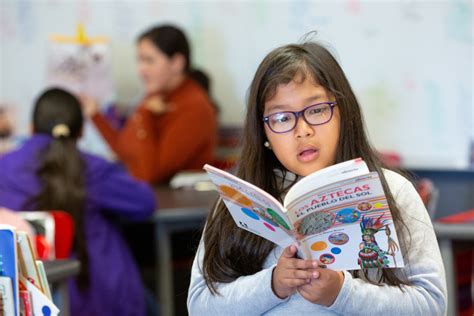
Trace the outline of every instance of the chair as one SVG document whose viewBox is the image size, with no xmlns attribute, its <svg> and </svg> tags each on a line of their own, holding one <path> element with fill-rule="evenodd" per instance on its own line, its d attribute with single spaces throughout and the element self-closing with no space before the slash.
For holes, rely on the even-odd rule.
<svg viewBox="0 0 474 316">
<path fill-rule="evenodd" d="M 224 126 L 219 128 L 218 135 L 218 144 L 216 152 L 216 157 L 212 164 L 214 166 L 221 169 L 225 170 L 229 170 L 233 168 L 236 164 L 242 135 L 242 127 L 238 126 Z"/>
<path fill-rule="evenodd" d="M 64 259 L 69 258 L 72 248 L 74 237 L 75 230 L 74 229 L 74 223 L 71 215 L 63 211 L 50 211 L 54 219 L 55 231 L 54 237 L 55 259 Z"/>
<path fill-rule="evenodd" d="M 426 207 L 431 219 L 433 220 L 435 215 L 439 194 L 439 190 L 430 179 L 426 178 L 421 178 L 416 184 L 416 189 Z"/>
<path fill-rule="evenodd" d="M 64 259 L 68 258 L 72 249 L 74 234 L 74 225 L 72 217 L 67 213 L 63 211 L 22 211 L 24 212 L 19 212 L 23 218 L 29 222 L 36 229 L 36 235 L 34 239 L 36 247 L 38 259 L 43 260 Z"/>
</svg>

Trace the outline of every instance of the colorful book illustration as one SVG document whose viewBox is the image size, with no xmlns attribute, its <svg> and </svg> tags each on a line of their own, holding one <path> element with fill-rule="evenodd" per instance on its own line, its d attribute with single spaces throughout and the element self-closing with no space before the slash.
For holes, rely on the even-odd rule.
<svg viewBox="0 0 474 316">
<path fill-rule="evenodd" d="M 387 267 L 403 267 L 404 263 L 389 207 L 377 172 L 370 172 L 365 162 L 359 158 L 325 168 L 305 177 L 296 183 L 286 194 L 283 205 L 279 201 L 263 190 L 226 172 L 209 165 L 204 166 L 237 225 L 242 228 L 269 240 L 282 247 L 298 244 L 298 256 L 308 259 L 318 259 L 329 268 L 336 270 L 353 270 L 365 268 Z"/>
<path fill-rule="evenodd" d="M 16 234 L 13 226 L 5 225 L 0 225 L 0 276 L 3 281 L 1 281 L 2 286 L 1 290 L 6 291 L 2 293 L 3 306 L 10 306 L 13 301 L 13 314 L 6 314 L 9 315 L 19 316 L 19 301 L 18 278 L 18 274 L 16 242 Z M 9 289 L 10 287 L 8 284 L 11 284 L 11 293 Z"/>
</svg>

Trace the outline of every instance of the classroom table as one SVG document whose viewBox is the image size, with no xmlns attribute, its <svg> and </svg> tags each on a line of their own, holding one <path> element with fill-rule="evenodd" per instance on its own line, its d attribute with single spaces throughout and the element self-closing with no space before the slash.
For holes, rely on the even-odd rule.
<svg viewBox="0 0 474 316">
<path fill-rule="evenodd" d="M 190 189 L 172 189 L 168 187 L 157 187 L 155 191 L 158 203 L 158 208 L 153 217 L 155 229 L 155 248 L 156 276 L 157 274 L 156 287 L 162 316 L 170 316 L 174 314 L 172 254 L 171 243 L 171 233 L 202 228 L 207 215 L 217 198 L 218 194 L 214 191 L 198 191 Z"/>
<path fill-rule="evenodd" d="M 67 281 L 69 277 L 77 275 L 79 273 L 80 265 L 80 261 L 71 259 L 67 259 L 65 260 L 60 260 L 44 261 L 45 272 L 49 283 L 56 286 L 60 297 L 60 306 L 56 306 L 60 309 L 60 315 L 68 316 L 70 313 L 69 297 L 68 288 L 68 283 Z"/>
<path fill-rule="evenodd" d="M 447 224 L 434 222 L 433 224 L 436 235 L 438 239 L 442 258 L 446 274 L 448 298 L 448 316 L 453 316 L 457 314 L 456 301 L 456 278 L 454 268 L 453 241 L 456 240 L 464 240 L 474 241 L 474 223 L 465 223 Z"/>
</svg>

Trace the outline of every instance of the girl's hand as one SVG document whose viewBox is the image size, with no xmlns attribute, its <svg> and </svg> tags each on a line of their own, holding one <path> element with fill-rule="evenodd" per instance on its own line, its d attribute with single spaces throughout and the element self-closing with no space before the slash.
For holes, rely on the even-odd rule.
<svg viewBox="0 0 474 316">
<path fill-rule="evenodd" d="M 312 279 L 310 283 L 298 286 L 297 290 L 300 295 L 307 300 L 315 304 L 327 306 L 331 306 L 336 299 L 342 287 L 344 280 L 344 276 L 343 272 L 326 269 L 318 268 L 312 270 L 312 274 L 316 274 L 316 277 Z"/>
<path fill-rule="evenodd" d="M 295 292 L 297 287 L 309 283 L 315 276 L 311 270 L 318 267 L 318 261 L 306 260 L 296 258 L 297 249 L 295 245 L 291 245 L 285 249 L 280 257 L 276 266 L 273 271 L 272 278 L 272 291 L 280 298 L 285 298 L 291 295 Z"/>
</svg>

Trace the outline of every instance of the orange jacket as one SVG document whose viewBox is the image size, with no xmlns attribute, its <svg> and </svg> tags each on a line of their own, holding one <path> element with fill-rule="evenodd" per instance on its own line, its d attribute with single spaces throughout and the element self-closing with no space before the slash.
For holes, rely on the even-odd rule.
<svg viewBox="0 0 474 316">
<path fill-rule="evenodd" d="M 212 162 L 214 158 L 214 153 L 217 142 L 217 121 L 216 112 L 204 90 L 196 83 L 188 78 L 174 91 L 165 97 L 165 102 L 169 105 L 170 111 L 159 115 L 153 113 L 144 107 L 145 99 L 120 131 L 114 129 L 101 113 L 93 116 L 92 120 L 111 148 L 134 176 L 139 179 L 154 183 L 162 183 L 167 181 L 178 171 L 190 169 L 201 169 L 204 164 Z"/>
</svg>

